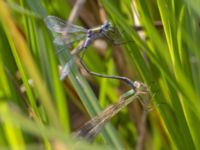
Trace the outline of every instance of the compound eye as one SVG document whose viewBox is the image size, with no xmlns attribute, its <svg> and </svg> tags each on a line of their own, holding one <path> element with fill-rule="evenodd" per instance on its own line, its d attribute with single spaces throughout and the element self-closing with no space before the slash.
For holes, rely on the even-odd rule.
<svg viewBox="0 0 200 150">
<path fill-rule="evenodd" d="M 103 28 L 104 30 L 107 29 L 105 30 L 109 29 L 110 25 L 111 24 L 107 21 L 105 21 L 103 25 Z"/>
<path fill-rule="evenodd" d="M 109 28 L 109 24 L 108 22 L 105 26 L 105 28 Z"/>
</svg>

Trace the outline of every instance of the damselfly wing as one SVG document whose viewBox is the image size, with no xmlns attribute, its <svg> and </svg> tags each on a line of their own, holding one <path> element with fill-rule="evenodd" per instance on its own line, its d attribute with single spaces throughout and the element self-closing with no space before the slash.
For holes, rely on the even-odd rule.
<svg viewBox="0 0 200 150">
<path fill-rule="evenodd" d="M 70 49 L 71 49 L 71 44 L 72 44 L 77 41 L 83 40 L 86 38 L 87 34 L 87 29 L 83 28 L 83 27 L 71 24 L 57 17 L 53 16 L 47 16 L 44 20 L 48 29 L 51 30 L 54 37 L 54 43 L 56 46 L 56 52 L 58 55 L 60 61 L 63 66 L 63 70 L 62 70 L 60 79 L 62 80 L 69 74 L 70 70 L 71 67 L 74 61 L 75 60 L 71 59 L 73 57 L 65 56 L 67 55 L 65 50 Z"/>
<path fill-rule="evenodd" d="M 67 45 L 71 44 L 76 41 L 85 39 L 87 35 L 87 32 L 88 30 L 80 26 L 75 25 L 68 23 L 65 21 L 57 17 L 53 16 L 47 16 L 44 21 L 45 21 L 46 25 L 47 25 L 48 29 L 52 31 L 54 36 L 54 43 L 60 45 Z"/>
<path fill-rule="evenodd" d="M 98 38 L 103 37 L 105 37 L 109 39 L 113 38 L 108 35 L 109 31 L 113 32 L 113 28 L 112 24 L 108 21 L 106 21 L 100 26 L 89 29 L 86 29 L 80 26 L 75 25 L 68 23 L 61 19 L 54 16 L 49 16 L 45 18 L 45 22 L 49 30 L 50 29 L 54 34 L 54 43 L 57 45 L 65 45 L 68 49 L 74 42 L 83 40 L 83 44 L 79 47 L 76 54 L 77 54 L 83 49 L 87 48 L 91 43 L 93 41 Z M 68 59 L 66 59 L 66 62 L 64 68 L 65 68 L 65 72 L 63 76 L 61 72 L 62 79 L 71 71 L 66 71 L 66 69 L 70 69 L 72 67 L 68 66 L 74 64 Z M 62 52 L 64 50 L 58 49 L 58 53 Z M 75 56 L 74 54 L 73 57 Z"/>
<path fill-rule="evenodd" d="M 135 99 L 140 95 L 148 95 L 148 90 L 147 86 L 143 83 L 138 81 L 134 81 L 133 83 L 135 87 L 135 90 L 132 89 L 128 91 L 125 93 L 120 97 L 118 102 L 109 106 L 105 109 L 98 115 L 87 122 L 77 131 L 74 133 L 76 137 L 81 137 L 87 139 L 93 139 L 101 130 L 105 125 L 108 122 L 119 112 L 125 107 L 128 105 Z"/>
</svg>

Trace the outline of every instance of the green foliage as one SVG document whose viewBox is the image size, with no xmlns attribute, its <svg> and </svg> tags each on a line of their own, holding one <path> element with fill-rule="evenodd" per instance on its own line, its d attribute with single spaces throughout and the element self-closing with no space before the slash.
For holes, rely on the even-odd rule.
<svg viewBox="0 0 200 150">
<path fill-rule="evenodd" d="M 111 79 L 93 78 L 89 81 L 80 73 L 76 64 L 72 65 L 72 70 L 68 78 L 73 89 L 70 88 L 68 83 L 59 80 L 58 64 L 64 65 L 65 59 L 70 58 L 70 52 L 66 50 L 61 56 L 56 55 L 56 48 L 52 41 L 52 36 L 46 27 L 43 20 L 48 15 L 55 15 L 62 18 L 67 18 L 71 10 L 70 4 L 64 0 L 55 1 L 49 0 L 38 1 L 40 0 L 22 0 L 18 2 L 11 0 L 6 1 L 0 0 L 0 73 L 0 134 L 2 138 L 0 140 L 0 148 L 23 149 L 33 148 L 50 149 L 56 149 L 56 146 L 64 146 L 68 149 L 86 149 L 89 147 L 101 149 L 129 149 L 137 145 L 137 129 L 131 121 L 130 116 L 132 115 L 127 109 L 123 111 L 110 123 L 101 131 L 102 135 L 96 141 L 99 145 L 83 142 L 77 143 L 71 135 L 72 131 L 72 125 L 69 110 L 69 101 L 72 101 L 87 116 L 86 112 L 92 117 L 98 114 L 101 110 L 100 104 L 103 108 L 110 102 L 116 101 L 120 95 L 116 89 L 119 85 L 119 81 L 112 81 Z M 151 93 L 151 101 L 154 103 L 153 110 L 149 112 L 147 129 L 149 134 L 144 144 L 144 149 L 179 149 L 200 149 L 200 129 L 199 131 L 200 118 L 198 114 L 200 113 L 199 103 L 200 97 L 200 61 L 199 40 L 200 35 L 198 19 L 200 15 L 197 5 L 195 1 L 151 0 L 130 1 L 102 0 L 101 2 L 108 18 L 115 26 L 119 31 L 124 41 L 131 41 L 123 45 L 123 54 L 125 60 L 130 64 L 125 71 L 133 73 L 132 79 L 137 80 L 141 80 L 150 87 Z M 117 68 L 111 55 L 110 51 L 106 51 L 105 57 L 99 56 L 92 46 L 90 46 L 85 61 L 88 67 L 92 70 L 106 74 L 118 74 Z M 134 17 L 133 10 L 137 13 L 139 21 L 143 27 L 144 37 L 139 36 L 139 31 L 133 29 L 133 22 L 137 22 Z M 162 29 L 154 24 L 157 20 L 161 20 Z M 99 91 L 95 93 L 91 85 L 98 87 Z M 78 94 L 81 102 L 75 100 Z"/>
</svg>

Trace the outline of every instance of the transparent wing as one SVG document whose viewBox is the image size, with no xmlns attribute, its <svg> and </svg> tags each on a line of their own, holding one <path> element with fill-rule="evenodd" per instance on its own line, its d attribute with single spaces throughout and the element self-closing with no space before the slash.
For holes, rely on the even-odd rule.
<svg viewBox="0 0 200 150">
<path fill-rule="evenodd" d="M 69 59 L 69 55 L 67 56 L 65 51 L 64 50 L 68 48 L 68 46 L 72 44 L 73 42 L 81 40 L 85 38 L 86 38 L 87 30 L 88 29 L 83 28 L 83 27 L 71 24 L 57 17 L 53 16 L 47 16 L 44 20 L 48 28 L 48 29 L 52 31 L 54 36 L 54 42 L 57 46 L 56 50 L 59 58 L 60 63 L 63 65 L 63 68 L 60 75 L 60 79 L 62 80 L 70 73 L 72 65 L 74 64 L 74 55 L 71 55 Z"/>
<path fill-rule="evenodd" d="M 60 73 L 60 80 L 64 80 L 68 75 L 71 71 L 71 67 L 72 68 L 74 64 L 76 59 L 76 55 L 78 54 L 79 50 L 79 49 L 74 50 L 74 53 L 72 54 L 70 54 L 70 52 L 67 46 L 66 45 L 62 46 L 57 45 L 56 48 L 56 50 L 58 57 L 60 63 L 63 67 L 62 71 Z"/>
<path fill-rule="evenodd" d="M 60 76 L 60 80 L 64 80 L 67 75 L 68 77 L 69 72 L 70 73 L 72 65 L 73 65 L 74 61 L 74 57 L 71 57 L 69 60 L 64 66 L 61 72 Z"/>
<path fill-rule="evenodd" d="M 67 46 L 66 45 L 62 46 L 56 45 L 56 47 L 55 47 L 58 57 L 60 63 L 62 67 L 62 69 L 60 73 L 60 80 L 61 80 L 65 79 L 66 75 L 67 77 L 69 73 L 70 73 L 72 65 L 74 64 L 74 56 L 70 54 L 70 52 Z"/>
<path fill-rule="evenodd" d="M 60 34 L 54 35 L 54 43 L 58 45 L 68 45 L 74 43 L 76 41 L 82 40 L 82 39 L 86 38 L 86 34 L 81 34 L 83 33 L 79 34 L 70 34 L 69 36 L 69 34 L 66 36 L 64 36 Z"/>
<path fill-rule="evenodd" d="M 57 17 L 53 16 L 47 16 L 44 20 L 49 30 L 50 30 L 57 33 L 65 33 L 66 31 L 66 27 L 67 29 L 67 33 L 71 33 L 80 32 L 87 33 L 87 29 L 84 28 L 80 26 L 75 25 L 68 23 L 65 21 Z"/>
<path fill-rule="evenodd" d="M 71 44 L 76 41 L 84 39 L 86 37 L 87 31 L 85 28 L 71 24 L 68 23 L 61 19 L 54 16 L 47 16 L 44 20 L 48 28 L 48 29 L 52 31 L 54 36 L 54 43 L 58 45 L 67 45 Z M 65 35 L 66 30 L 67 32 Z M 66 29 L 67 27 L 67 30 Z"/>
<path fill-rule="evenodd" d="M 108 121 L 109 121 L 120 111 L 129 104 L 135 99 L 136 99 L 138 95 L 137 94 L 136 92 L 140 90 L 140 88 L 144 88 L 145 91 L 145 85 L 139 82 L 135 81 L 136 82 L 133 82 L 138 84 L 136 88 L 137 88 L 137 91 L 135 91 L 132 89 L 125 93 L 120 97 L 118 102 L 109 106 L 105 109 L 98 115 L 87 122 L 77 131 L 74 133 L 76 137 L 82 137 L 86 139 L 91 139 L 95 137 L 105 125 Z"/>
</svg>

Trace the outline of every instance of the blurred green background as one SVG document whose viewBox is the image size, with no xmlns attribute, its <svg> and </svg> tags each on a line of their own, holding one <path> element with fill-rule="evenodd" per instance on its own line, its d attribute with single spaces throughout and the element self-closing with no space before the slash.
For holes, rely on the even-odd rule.
<svg viewBox="0 0 200 150">
<path fill-rule="evenodd" d="M 0 118 L 0 149 L 86 149 L 90 148 L 101 149 L 173 149 L 200 149 L 200 132 L 199 128 L 200 122 L 200 55 L 199 46 L 200 32 L 199 27 L 200 21 L 199 0 L 193 1 L 175 0 L 84 0 L 12 0 L 0 0 Z M 117 80 L 94 77 L 88 74 L 78 61 L 72 67 L 72 71 L 64 81 L 59 81 L 59 69 L 60 63 L 53 40 L 53 36 L 44 23 L 44 18 L 50 14 L 66 20 L 72 15 L 72 9 L 77 13 L 73 18 L 73 23 L 87 28 L 91 28 L 102 24 L 106 20 L 111 21 L 120 34 L 120 39 L 123 44 L 115 44 L 107 40 L 95 41 L 88 49 L 84 61 L 92 71 L 110 75 L 118 75 L 128 77 L 133 80 L 144 82 L 150 88 L 148 109 L 139 100 L 132 103 L 113 118 L 96 138 L 92 141 L 87 141 L 74 139 L 71 134 L 79 128 L 88 120 L 96 115 L 108 105 L 117 102 L 120 96 L 131 88 Z M 67 57 L 71 51 L 65 50 Z"/>
</svg>

